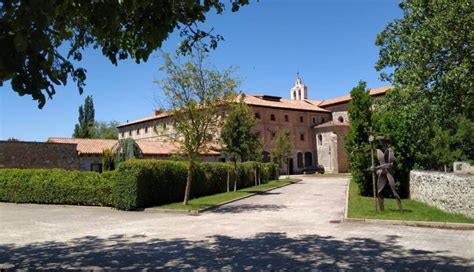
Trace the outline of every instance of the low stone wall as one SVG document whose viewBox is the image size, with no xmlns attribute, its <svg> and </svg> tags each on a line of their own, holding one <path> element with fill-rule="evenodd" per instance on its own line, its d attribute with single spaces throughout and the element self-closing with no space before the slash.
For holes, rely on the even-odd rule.
<svg viewBox="0 0 474 272">
<path fill-rule="evenodd" d="M 77 144 L 53 143 L 15 141 L 0 141 L 0 169 L 3 168 L 62 168 L 68 170 L 79 170 L 79 160 L 76 149 Z"/>
<path fill-rule="evenodd" d="M 463 214 L 470 217 L 474 217 L 474 175 L 466 174 L 461 175 L 459 174 L 439 172 L 423 171 L 410 171 L 410 198 L 427 204 L 433 206 L 450 213 L 454 213 Z"/>
</svg>

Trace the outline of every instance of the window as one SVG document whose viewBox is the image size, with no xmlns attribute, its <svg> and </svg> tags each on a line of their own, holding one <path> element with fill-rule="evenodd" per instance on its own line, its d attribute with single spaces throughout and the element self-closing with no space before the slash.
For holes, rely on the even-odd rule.
<svg viewBox="0 0 474 272">
<path fill-rule="evenodd" d="M 304 120 L 303 116 L 300 116 L 300 123 L 303 123 L 304 121 Z"/>
<path fill-rule="evenodd" d="M 305 134 L 303 133 L 300 134 L 300 139 L 301 141 L 305 141 Z"/>
<path fill-rule="evenodd" d="M 273 131 L 271 134 L 271 139 L 273 140 L 275 137 L 276 135 Z"/>
<path fill-rule="evenodd" d="M 260 119 L 260 115 L 257 111 L 257 113 L 255 113 L 255 117 L 256 119 Z"/>
<path fill-rule="evenodd" d="M 316 118 L 314 116 L 312 119 L 312 124 L 316 124 Z"/>
<path fill-rule="evenodd" d="M 319 145 L 322 145 L 322 135 L 320 134 L 318 134 L 318 141 Z"/>
<path fill-rule="evenodd" d="M 132 136 L 132 131 L 130 129 L 129 133 L 129 136 Z"/>
<path fill-rule="evenodd" d="M 275 114 L 271 114 L 270 119 L 271 121 L 275 121 L 276 119 Z"/>
<path fill-rule="evenodd" d="M 144 132 L 145 134 L 148 133 L 148 127 L 145 127 Z"/>
<path fill-rule="evenodd" d="M 121 135 L 122 138 L 126 137 L 125 136 L 125 132 L 122 132 Z"/>
<path fill-rule="evenodd" d="M 322 124 L 323 123 L 325 122 L 325 118 L 323 116 L 321 119 Z"/>
<path fill-rule="evenodd" d="M 166 123 L 163 123 L 162 125 L 163 129 L 166 129 L 167 127 Z"/>
<path fill-rule="evenodd" d="M 344 118 L 341 116 L 339 116 L 338 119 L 339 122 L 342 123 L 344 122 Z"/>
<path fill-rule="evenodd" d="M 136 135 L 139 135 L 140 133 L 140 129 L 138 127 L 136 130 Z"/>
<path fill-rule="evenodd" d="M 289 117 L 286 113 L 284 117 L 286 122 L 289 122 Z"/>
</svg>

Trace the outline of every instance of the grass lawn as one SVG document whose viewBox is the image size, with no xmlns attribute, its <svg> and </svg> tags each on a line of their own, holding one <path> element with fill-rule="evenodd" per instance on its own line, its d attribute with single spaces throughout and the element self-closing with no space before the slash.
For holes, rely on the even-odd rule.
<svg viewBox="0 0 474 272">
<path fill-rule="evenodd" d="M 350 177 L 350 173 L 329 173 L 325 174 L 309 174 L 304 176 L 307 176 L 319 178 L 335 178 L 346 177 Z"/>
<path fill-rule="evenodd" d="M 374 212 L 374 202 L 372 197 L 368 197 L 360 196 L 356 182 L 350 181 L 349 198 L 348 217 L 352 218 L 385 219 L 392 220 L 419 221 L 447 222 L 466 223 L 474 223 L 474 218 L 469 218 L 462 215 L 450 214 L 433 207 L 427 205 L 423 203 L 408 199 L 402 199 L 402 205 L 404 210 L 404 214 L 400 214 L 395 199 L 385 199 L 384 203 L 385 211 L 381 212 Z"/>
<path fill-rule="evenodd" d="M 287 184 L 294 183 L 300 180 L 296 179 L 280 179 L 256 186 L 249 187 L 233 192 L 234 191 L 196 198 L 189 200 L 188 205 L 184 205 L 180 202 L 172 203 L 153 207 L 153 208 L 168 209 L 191 210 L 198 210 L 211 207 L 221 203 L 245 196 L 252 194 L 257 193 L 273 188 Z"/>
</svg>

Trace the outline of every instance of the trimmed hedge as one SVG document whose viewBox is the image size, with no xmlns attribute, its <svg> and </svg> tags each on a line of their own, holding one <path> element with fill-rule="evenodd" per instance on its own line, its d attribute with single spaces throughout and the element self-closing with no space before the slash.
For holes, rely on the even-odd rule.
<svg viewBox="0 0 474 272">
<path fill-rule="evenodd" d="M 116 175 L 114 190 L 115 207 L 124 210 L 131 210 L 150 206 L 179 201 L 184 198 L 184 192 L 186 184 L 187 168 L 187 162 L 177 161 L 143 160 L 129 160 L 119 165 L 118 169 L 119 175 Z M 230 170 L 233 174 L 233 165 L 229 163 L 202 163 L 196 165 L 193 175 L 193 182 L 191 188 L 191 198 L 205 195 L 209 195 L 226 191 L 227 185 L 227 171 Z M 278 170 L 276 164 L 264 163 L 246 162 L 244 163 L 239 163 L 237 168 L 238 184 L 238 188 L 248 187 L 254 185 L 254 169 L 258 165 L 261 170 L 261 178 L 263 183 L 278 178 Z M 233 184 L 233 176 L 231 176 L 231 184 Z"/>
<path fill-rule="evenodd" d="M 102 173 L 90 172 L 69 171 L 61 169 L 0 169 L 0 201 L 6 202 L 84 205 L 112 206 L 122 210 L 131 210 L 161 204 L 179 201 L 183 199 L 186 182 L 188 163 L 183 161 L 145 160 L 134 159 L 121 163 L 117 170 Z M 227 172 L 231 172 L 230 183 L 233 189 L 233 163 L 209 163 L 205 162 L 196 165 L 193 175 L 191 197 L 195 197 L 225 192 L 227 188 Z M 255 167 L 259 169 L 262 183 L 279 178 L 277 165 L 268 163 L 245 162 L 237 164 L 238 189 L 254 185 Z"/>
<path fill-rule="evenodd" d="M 58 204 L 113 206 L 112 191 L 113 184 L 112 181 L 113 177 L 116 173 L 111 171 L 106 174 L 102 175 L 95 172 L 89 172 L 69 171 L 61 169 L 0 169 L 0 201 L 20 203 L 35 203 Z"/>
</svg>

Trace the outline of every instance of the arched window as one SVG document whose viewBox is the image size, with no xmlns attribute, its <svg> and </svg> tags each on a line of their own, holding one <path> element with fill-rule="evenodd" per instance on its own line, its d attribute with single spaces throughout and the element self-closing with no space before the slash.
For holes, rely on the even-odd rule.
<svg viewBox="0 0 474 272">
<path fill-rule="evenodd" d="M 305 158 L 305 167 L 312 166 L 313 164 L 313 156 L 311 152 L 305 152 L 304 156 Z"/>
<path fill-rule="evenodd" d="M 303 153 L 299 152 L 298 154 L 297 152 L 297 167 L 299 168 L 303 168 Z"/>
<path fill-rule="evenodd" d="M 321 145 L 322 145 L 322 135 L 320 134 L 318 134 L 318 144 Z"/>
<path fill-rule="evenodd" d="M 344 118 L 341 116 L 339 116 L 338 119 L 339 122 L 342 123 L 344 122 Z"/>
</svg>

